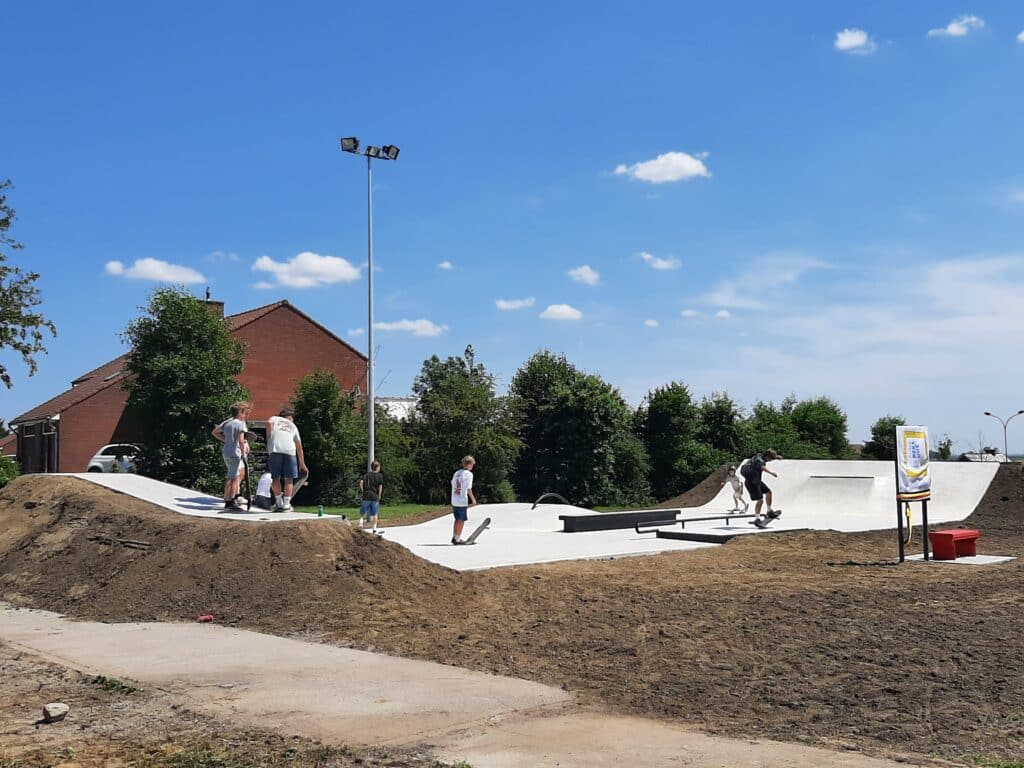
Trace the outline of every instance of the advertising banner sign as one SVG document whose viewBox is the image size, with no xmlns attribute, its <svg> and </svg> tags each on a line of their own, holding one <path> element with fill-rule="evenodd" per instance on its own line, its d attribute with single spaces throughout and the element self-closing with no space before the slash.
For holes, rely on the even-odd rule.
<svg viewBox="0 0 1024 768">
<path fill-rule="evenodd" d="M 902 501 L 926 500 L 930 498 L 929 447 L 927 427 L 919 426 L 896 426 L 897 498 Z"/>
</svg>

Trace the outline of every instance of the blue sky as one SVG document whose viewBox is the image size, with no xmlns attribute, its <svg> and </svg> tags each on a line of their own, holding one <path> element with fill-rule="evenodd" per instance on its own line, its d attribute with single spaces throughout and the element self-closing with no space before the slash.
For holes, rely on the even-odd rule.
<svg viewBox="0 0 1024 768">
<path fill-rule="evenodd" d="M 746 407 L 758 399 L 830 395 L 848 411 L 852 440 L 863 439 L 875 418 L 889 411 L 953 436 L 960 451 L 985 440 L 1001 446 L 1002 428 L 981 412 L 1011 413 L 1023 407 L 1019 335 L 1024 317 L 1024 100 L 1024 6 L 1014 2 L 861 2 L 826 3 L 398 3 L 383 7 L 307 1 L 285 11 L 270 3 L 20 3 L 4 8 L 5 115 L 0 124 L 0 178 L 12 178 L 19 265 L 39 271 L 45 312 L 59 327 L 35 378 L 7 355 L 16 386 L 0 395 L 0 415 L 8 419 L 63 390 L 73 377 L 122 352 L 119 334 L 162 279 L 187 280 L 198 296 L 208 284 L 231 313 L 285 298 L 360 348 L 366 347 L 365 165 L 337 148 L 341 135 L 402 147 L 398 162 L 375 164 L 375 247 L 379 394 L 406 395 L 424 357 L 459 353 L 469 342 L 503 387 L 530 353 L 551 348 L 616 385 L 633 405 L 655 386 L 682 379 L 699 395 L 725 389 Z M 1024 450 L 1024 419 L 1010 427 L 1011 450 Z"/>
</svg>

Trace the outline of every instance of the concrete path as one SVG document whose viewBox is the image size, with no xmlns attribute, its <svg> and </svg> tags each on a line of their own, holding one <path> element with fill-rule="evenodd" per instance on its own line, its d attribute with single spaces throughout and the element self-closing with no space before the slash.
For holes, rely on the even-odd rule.
<svg viewBox="0 0 1024 768">
<path fill-rule="evenodd" d="M 901 763 L 783 743 L 713 737 L 655 721 L 581 711 L 564 691 L 539 684 L 438 665 L 210 625 L 142 623 L 110 624 L 71 621 L 53 613 L 13 609 L 0 603 L 0 640 L 78 670 L 129 680 L 170 691 L 196 708 L 246 726 L 262 727 L 339 744 L 429 744 L 445 761 L 466 761 L 476 768 L 515 768 L 519 766 L 558 765 L 564 768 L 602 768 L 606 766 L 717 768 L 741 764 L 776 768 L 897 768 Z"/>
</svg>

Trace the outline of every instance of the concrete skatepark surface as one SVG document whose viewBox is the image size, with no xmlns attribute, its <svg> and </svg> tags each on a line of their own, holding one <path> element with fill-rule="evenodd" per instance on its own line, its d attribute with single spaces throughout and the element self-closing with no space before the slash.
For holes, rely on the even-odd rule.
<svg viewBox="0 0 1024 768">
<path fill-rule="evenodd" d="M 177 513 L 191 516 L 229 520 L 241 520 L 259 522 L 277 522 L 291 520 L 340 521 L 337 516 L 319 518 L 300 512 L 273 513 L 254 507 L 249 511 L 239 510 L 228 512 L 224 510 L 224 499 L 132 473 L 68 473 L 64 476 L 76 477 L 115 491 L 131 495 Z M 255 494 L 255 478 L 252 489 Z"/>
<path fill-rule="evenodd" d="M 452 517 L 444 516 L 418 525 L 387 527 L 385 536 L 427 560 L 460 571 L 578 559 L 607 558 L 695 550 L 717 544 L 656 538 L 654 533 L 638 534 L 631 529 L 563 534 L 559 514 L 594 514 L 591 510 L 568 505 L 511 503 L 473 506 L 463 536 L 467 536 L 488 516 L 492 522 L 473 546 L 451 546 Z M 765 474 L 764 479 L 775 494 L 775 504 L 784 514 L 768 528 L 760 531 L 744 519 L 688 523 L 686 532 L 754 535 L 804 529 L 850 532 L 896 528 L 895 485 L 892 461 L 807 461 L 779 460 L 768 465 L 778 478 Z M 319 519 L 303 513 L 220 513 L 221 500 L 136 475 L 87 473 L 74 476 L 141 498 L 178 513 L 221 519 L 265 521 L 307 520 L 320 524 L 342 522 L 333 517 Z M 929 504 L 929 524 L 934 526 L 965 519 L 974 510 L 999 468 L 997 463 L 935 462 L 931 464 L 933 497 Z M 733 505 L 731 487 L 723 487 L 709 503 L 680 510 L 679 517 L 726 515 Z M 919 525 L 920 505 L 915 503 L 913 524 Z M 667 530 L 680 530 L 677 524 Z"/>
<path fill-rule="evenodd" d="M 466 761 L 476 768 L 510 768 L 543 765 L 583 768 L 629 765 L 638 768 L 678 765 L 713 768 L 743 764 L 784 768 L 891 768 L 901 763 L 859 755 L 770 741 L 737 740 L 711 736 L 652 720 L 583 710 L 573 706 L 569 694 L 558 688 L 425 662 L 385 656 L 216 626 L 156 623 L 106 624 L 70 621 L 50 612 L 14 609 L 0 603 L 0 641 L 81 671 L 110 676 L 170 691 L 192 706 L 250 727 L 264 727 L 333 744 L 428 744 L 444 761 Z"/>
</svg>

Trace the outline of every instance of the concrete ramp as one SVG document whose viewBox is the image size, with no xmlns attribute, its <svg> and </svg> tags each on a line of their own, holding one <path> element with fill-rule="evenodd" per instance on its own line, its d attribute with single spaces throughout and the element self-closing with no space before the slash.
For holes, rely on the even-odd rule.
<svg viewBox="0 0 1024 768">
<path fill-rule="evenodd" d="M 776 531 L 800 529 L 833 530 L 847 532 L 889 529 L 896 528 L 896 495 L 893 463 L 881 461 L 836 461 L 783 460 L 770 462 L 768 466 L 778 477 L 765 474 L 764 481 L 773 490 L 775 507 L 783 510 L 783 515 L 765 531 Z M 932 477 L 932 499 L 929 503 L 929 525 L 950 523 L 968 517 L 980 501 L 998 470 L 998 464 L 974 462 L 935 462 L 930 465 Z M 720 521 L 686 524 L 686 530 L 704 533 L 719 533 L 725 538 L 738 533 L 749 534 L 763 532 L 744 521 L 737 521 L 728 526 Z M 727 513 L 733 506 L 731 488 L 723 488 L 711 502 L 702 506 L 682 509 L 679 517 L 696 517 Z M 920 504 L 913 504 L 913 525 L 920 524 Z"/>
</svg>

